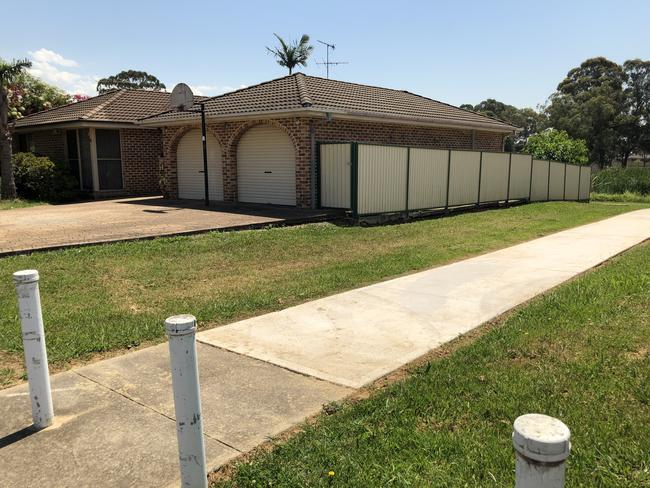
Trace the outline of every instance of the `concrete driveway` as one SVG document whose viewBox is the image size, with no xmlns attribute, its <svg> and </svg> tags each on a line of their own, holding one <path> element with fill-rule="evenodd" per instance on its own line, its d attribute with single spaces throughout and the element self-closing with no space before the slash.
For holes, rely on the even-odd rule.
<svg viewBox="0 0 650 488">
<path fill-rule="evenodd" d="M 0 255 L 15 254 L 33 251 L 99 243 L 196 233 L 214 230 L 230 230 L 259 227 L 273 223 L 297 223 L 327 219 L 335 215 L 329 211 L 242 204 L 216 204 L 206 208 L 201 202 L 166 200 L 160 197 L 144 197 L 25 208 L 0 211 Z"/>
</svg>

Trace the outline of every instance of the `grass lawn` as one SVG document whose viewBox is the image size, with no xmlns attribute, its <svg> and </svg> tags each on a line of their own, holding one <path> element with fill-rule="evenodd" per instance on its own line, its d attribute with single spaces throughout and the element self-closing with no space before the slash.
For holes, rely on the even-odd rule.
<svg viewBox="0 0 650 488">
<path fill-rule="evenodd" d="M 0 384 L 7 386 L 22 376 L 22 347 L 15 293 L 10 276 L 16 270 L 34 268 L 39 270 L 49 358 L 54 370 L 65 368 L 73 361 L 92 359 L 93 355 L 164 339 L 163 321 L 167 316 L 180 313 L 193 313 L 203 328 L 282 308 L 307 300 L 370 283 L 395 275 L 438 265 L 588 222 L 644 207 L 636 204 L 593 204 L 556 202 L 526 205 L 396 225 L 366 228 L 320 224 L 230 233 L 219 233 L 69 249 L 0 259 L 0 274 L 4 279 L 0 294 Z"/>
<path fill-rule="evenodd" d="M 444 358 L 434 359 L 413 371 L 408 378 L 376 391 L 366 400 L 341 404 L 335 414 L 322 417 L 289 440 L 235 468 L 232 479 L 214 484 L 212 488 L 233 486 L 332 487 L 436 486 L 445 487 L 501 487 L 514 485 L 514 454 L 510 437 L 514 419 L 522 413 L 545 413 L 562 419 L 571 429 L 573 450 L 568 462 L 567 487 L 650 487 L 650 245 L 645 244 L 614 259 L 611 263 L 566 284 L 512 313 L 488 332 Z M 336 473 L 332 479 L 327 476 L 330 469 Z"/>
<path fill-rule="evenodd" d="M 13 199 L 15 200 L 0 200 L 0 210 L 8 210 L 12 209 L 29 207 L 41 205 L 47 205 L 47 202 L 39 201 L 35 200 Z"/>
</svg>

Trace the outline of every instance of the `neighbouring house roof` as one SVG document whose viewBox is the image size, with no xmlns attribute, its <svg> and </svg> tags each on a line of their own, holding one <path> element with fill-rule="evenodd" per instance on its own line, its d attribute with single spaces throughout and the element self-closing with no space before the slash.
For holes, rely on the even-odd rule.
<svg viewBox="0 0 650 488">
<path fill-rule="evenodd" d="M 169 109 L 170 93 L 155 91 L 132 89 L 122 89 L 111 91 L 88 99 L 28 115 L 15 121 L 13 126 L 18 129 L 23 128 L 56 124 L 62 124 L 78 122 L 93 122 L 131 124 L 144 117 L 162 112 Z"/>
<path fill-rule="evenodd" d="M 226 118 L 256 116 L 270 116 L 282 113 L 305 112 L 365 118 L 378 118 L 390 121 L 414 122 L 510 132 L 517 128 L 499 120 L 405 91 L 371 86 L 317 77 L 297 73 L 204 100 L 207 118 Z M 190 112 L 179 112 L 170 110 L 161 114 L 144 117 L 140 122 L 146 125 L 161 125 L 182 123 L 198 119 L 198 114 Z"/>
</svg>

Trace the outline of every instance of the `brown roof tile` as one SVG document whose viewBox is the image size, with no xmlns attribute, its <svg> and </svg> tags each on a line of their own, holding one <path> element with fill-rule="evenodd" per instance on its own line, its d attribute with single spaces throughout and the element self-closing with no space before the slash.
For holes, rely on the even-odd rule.
<svg viewBox="0 0 650 488">
<path fill-rule="evenodd" d="M 399 120 L 428 122 L 473 127 L 482 127 L 506 132 L 516 129 L 511 125 L 498 120 L 409 92 L 310 76 L 299 73 L 291 75 L 204 100 L 206 113 L 209 118 L 258 114 L 297 110 L 306 110 L 337 113 L 365 117 L 376 117 Z M 198 117 L 196 113 L 168 111 L 164 113 L 144 118 L 143 122 L 150 124 L 160 124 L 194 119 Z"/>
<path fill-rule="evenodd" d="M 39 125 L 87 121 L 122 123 L 134 123 L 139 119 L 168 110 L 170 94 L 166 92 L 162 92 L 143 90 L 129 90 L 123 89 L 109 92 L 78 102 L 35 113 L 17 120 L 14 125 L 17 128 L 29 127 Z"/>
</svg>

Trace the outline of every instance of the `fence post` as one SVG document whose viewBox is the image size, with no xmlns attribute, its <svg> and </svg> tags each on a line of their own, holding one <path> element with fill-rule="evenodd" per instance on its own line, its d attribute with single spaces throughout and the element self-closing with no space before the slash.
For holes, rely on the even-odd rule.
<svg viewBox="0 0 650 488">
<path fill-rule="evenodd" d="M 451 149 L 448 149 L 448 155 L 447 176 L 446 194 L 445 211 L 448 211 L 449 207 L 449 201 L 450 185 L 450 181 L 451 159 Z"/>
<path fill-rule="evenodd" d="M 358 212 L 358 143 L 352 142 L 350 146 L 351 152 L 351 200 L 353 215 L 354 219 L 358 218 L 359 213 Z"/>
<path fill-rule="evenodd" d="M 196 318 L 191 315 L 179 315 L 166 318 L 165 326 L 169 341 L 169 348 L 177 432 L 178 447 L 181 476 L 181 486 L 195 488 L 208 488 L 202 422 L 198 366 L 196 354 Z"/>
<path fill-rule="evenodd" d="M 550 183 L 551 165 L 552 161 L 550 159 L 548 162 L 548 169 L 547 188 L 547 201 L 550 201 Z"/>
<path fill-rule="evenodd" d="M 563 201 L 566 201 L 566 186 L 567 168 L 567 164 L 565 161 L 564 166 L 564 175 L 563 194 Z"/>
<path fill-rule="evenodd" d="M 482 177 L 483 159 L 483 151 L 480 152 L 479 174 L 478 181 L 478 185 L 477 206 L 480 206 L 481 198 L 480 199 L 481 193 L 481 181 Z"/>
<path fill-rule="evenodd" d="M 579 171 L 578 186 L 577 197 L 577 201 L 580 201 L 580 189 L 581 181 L 582 167 L 580 166 L 578 166 Z"/>
<path fill-rule="evenodd" d="M 530 172 L 529 189 L 529 197 L 528 202 L 530 203 L 532 199 L 532 189 L 533 175 L 534 159 L 532 155 L 531 156 Z"/>
<path fill-rule="evenodd" d="M 407 147 L 407 151 L 406 172 L 406 200 L 405 207 L 406 217 L 408 220 L 409 214 L 409 199 L 410 177 L 410 147 Z"/>
<path fill-rule="evenodd" d="M 34 428 L 42 429 L 51 425 L 53 420 L 53 406 L 50 381 L 39 288 L 39 273 L 35 270 L 24 270 L 13 273 L 13 278 L 17 292 L 25 360 L 27 370 Z"/>
<path fill-rule="evenodd" d="M 509 202 L 510 189 L 511 175 L 512 155 L 512 153 L 509 153 L 508 177 L 507 186 L 507 192 L 505 204 L 507 205 Z"/>
<path fill-rule="evenodd" d="M 514 421 L 512 439 L 516 455 L 515 488 L 563 488 L 565 481 L 565 461 L 570 452 L 570 432 L 567 426 L 558 419 L 542 414 L 527 414 L 519 417 Z"/>
</svg>

